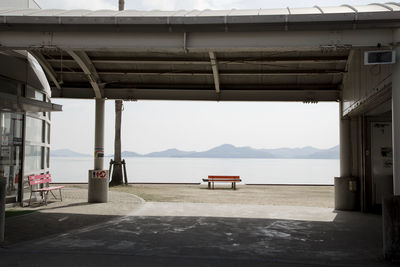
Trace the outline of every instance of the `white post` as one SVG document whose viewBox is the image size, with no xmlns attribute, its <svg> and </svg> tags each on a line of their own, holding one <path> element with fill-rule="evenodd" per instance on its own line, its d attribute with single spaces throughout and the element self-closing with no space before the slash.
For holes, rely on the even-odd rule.
<svg viewBox="0 0 400 267">
<path fill-rule="evenodd" d="M 100 170 L 104 169 L 104 125 L 105 103 L 105 99 L 96 99 L 95 118 L 95 134 L 94 155 L 94 169 L 96 170 Z"/>
<path fill-rule="evenodd" d="M 392 136 L 393 158 L 393 183 L 394 195 L 400 195 L 400 29 L 396 29 L 394 32 L 394 38 L 396 57 L 396 62 L 393 67 L 392 80 Z"/>
<path fill-rule="evenodd" d="M 348 118 L 343 118 L 342 113 L 343 115 L 343 111 L 342 102 L 340 102 L 339 114 L 340 118 L 340 177 L 349 177 L 351 176 L 352 164 L 351 152 L 350 127 L 350 119 Z"/>
</svg>

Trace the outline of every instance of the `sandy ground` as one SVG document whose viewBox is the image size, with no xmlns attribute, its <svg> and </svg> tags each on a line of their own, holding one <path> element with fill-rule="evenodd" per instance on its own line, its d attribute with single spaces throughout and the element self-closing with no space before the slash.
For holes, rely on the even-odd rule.
<svg viewBox="0 0 400 267">
<path fill-rule="evenodd" d="M 142 198 L 148 202 L 179 202 L 202 203 L 239 204 L 262 205 L 302 206 L 311 207 L 321 207 L 334 208 L 334 190 L 333 186 L 286 186 L 264 185 L 239 185 L 237 190 L 230 189 L 228 185 L 220 184 L 213 190 L 209 190 L 205 184 L 200 185 L 152 184 L 132 184 L 134 185 L 112 187 L 110 191 L 116 191 L 134 194 Z"/>
</svg>

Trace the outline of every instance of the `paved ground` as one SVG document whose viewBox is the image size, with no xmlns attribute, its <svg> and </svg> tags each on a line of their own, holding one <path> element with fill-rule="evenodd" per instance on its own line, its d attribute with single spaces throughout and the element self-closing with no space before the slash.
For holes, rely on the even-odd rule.
<svg viewBox="0 0 400 267">
<path fill-rule="evenodd" d="M 201 185 L 171 185 L 165 184 L 161 185 L 157 184 L 137 184 L 126 186 L 116 187 L 111 190 L 117 191 L 131 193 L 141 197 L 147 201 L 156 202 L 179 202 L 202 203 L 250 204 L 261 205 L 276 205 L 297 206 L 320 207 L 334 207 L 334 190 L 333 186 L 299 186 L 293 185 L 289 186 L 273 185 L 248 185 L 238 184 L 238 190 L 230 190 L 230 184 L 216 184 L 216 190 L 207 190 L 207 183 Z"/>
<path fill-rule="evenodd" d="M 351 212 L 335 212 L 330 208 L 318 208 L 314 207 L 241 204 L 220 204 L 212 205 L 205 203 L 150 202 L 144 203 L 130 194 L 114 192 L 110 194 L 111 201 L 106 204 L 85 204 L 85 191 L 81 189 L 70 189 L 70 195 L 64 203 L 53 203 L 37 212 L 7 220 L 7 242 L 0 250 L 0 266 L 189 266 L 357 266 L 374 266 L 391 265 L 381 261 L 381 216 Z"/>
</svg>

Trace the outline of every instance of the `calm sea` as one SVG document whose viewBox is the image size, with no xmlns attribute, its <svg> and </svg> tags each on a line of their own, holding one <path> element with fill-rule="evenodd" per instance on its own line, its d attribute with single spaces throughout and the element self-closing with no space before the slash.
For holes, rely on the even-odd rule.
<svg viewBox="0 0 400 267">
<path fill-rule="evenodd" d="M 201 179 L 209 175 L 239 175 L 245 184 L 311 184 L 332 185 L 334 181 L 334 177 L 339 175 L 339 160 L 325 159 L 230 159 L 208 158 L 126 158 L 128 182 L 143 183 L 196 183 L 201 182 Z M 51 171 L 54 182 L 64 183 L 65 182 L 87 182 L 88 178 L 88 170 L 93 168 L 93 158 L 71 158 L 51 157 Z M 108 169 L 110 158 L 105 158 L 105 168 Z"/>
</svg>

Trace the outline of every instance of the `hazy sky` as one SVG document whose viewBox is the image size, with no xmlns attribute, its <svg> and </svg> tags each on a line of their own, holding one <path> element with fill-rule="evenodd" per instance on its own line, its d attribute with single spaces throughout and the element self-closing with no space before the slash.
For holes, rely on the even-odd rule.
<svg viewBox="0 0 400 267">
<path fill-rule="evenodd" d="M 196 102 L 162 101 L 140 101 L 136 102 L 124 102 L 125 109 L 123 113 L 122 138 L 122 149 L 144 153 L 172 148 L 201 151 L 225 143 L 229 143 L 239 146 L 251 146 L 257 148 L 300 147 L 309 145 L 321 148 L 327 148 L 338 144 L 338 103 L 305 104 L 301 103 L 260 102 Z M 85 153 L 92 153 L 94 140 L 94 100 L 68 100 L 54 99 L 53 102 L 64 105 L 64 112 L 52 114 L 52 149 L 68 148 Z M 126 9 L 151 10 L 208 9 L 282 8 L 287 7 L 337 6 L 343 4 L 361 5 L 373 2 L 378 3 L 384 3 L 388 1 L 373 0 L 369 1 L 301 0 L 285 0 L 275 1 L 253 0 L 125 0 Z M 43 8 L 80 9 L 117 9 L 118 0 L 35 0 Z M 114 129 L 114 101 L 106 101 L 106 117 L 105 150 L 106 154 L 113 153 Z"/>
</svg>

